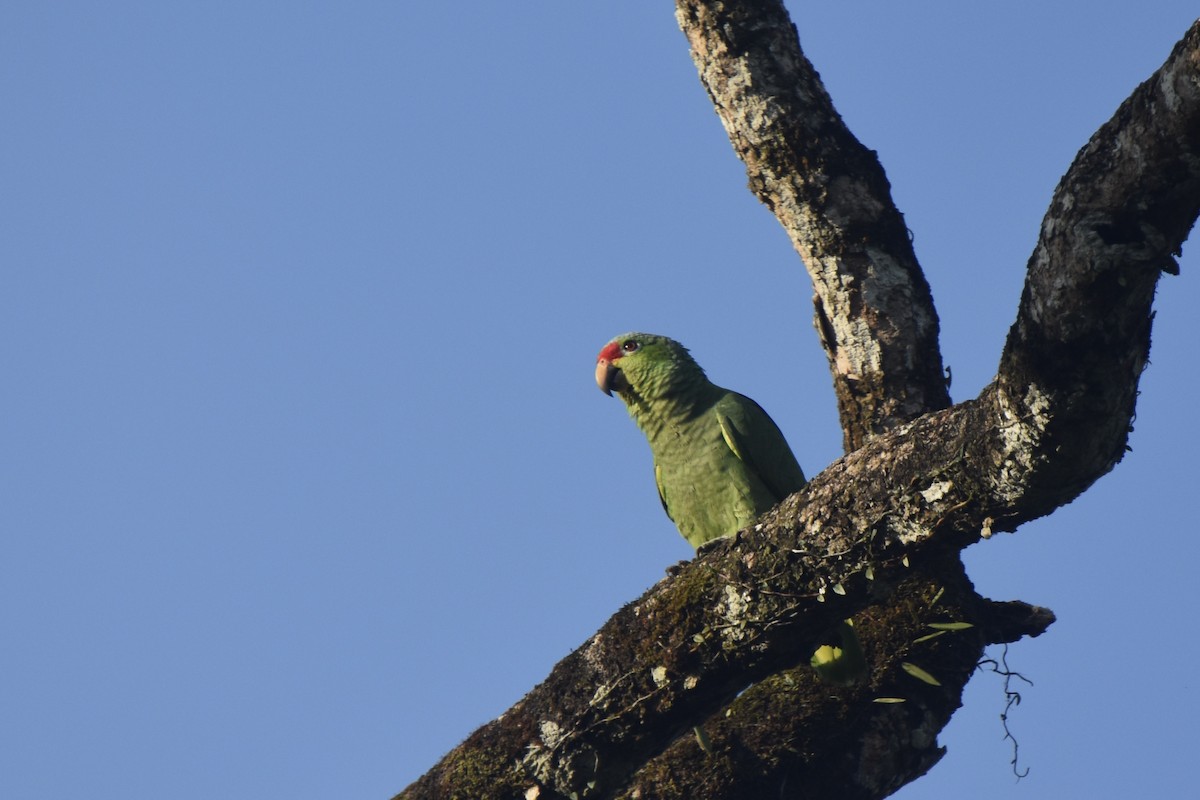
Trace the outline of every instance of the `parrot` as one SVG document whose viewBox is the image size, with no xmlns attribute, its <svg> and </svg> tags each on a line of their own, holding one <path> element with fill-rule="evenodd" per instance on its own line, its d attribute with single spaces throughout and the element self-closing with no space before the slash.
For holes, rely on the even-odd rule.
<svg viewBox="0 0 1200 800">
<path fill-rule="evenodd" d="M 761 515 L 807 483 L 803 471 L 778 426 L 754 399 L 714 384 L 683 345 L 665 335 L 631 332 L 612 338 L 597 355 L 595 380 L 606 396 L 616 393 L 648 440 L 653 457 L 655 482 L 663 509 L 685 539 L 696 549 L 752 525 Z M 840 626 L 841 647 L 823 646 L 812 659 L 812 665 L 826 681 L 843 685 L 851 684 L 866 670 L 861 649 L 849 621 Z"/>
<path fill-rule="evenodd" d="M 750 398 L 712 383 L 684 346 L 665 336 L 630 332 L 608 342 L 597 356 L 596 381 L 602 391 L 611 396 L 615 391 L 651 445 L 658 494 L 663 508 L 685 539 L 695 548 L 743 529 L 784 498 L 806 485 L 804 474 L 780 429 L 762 408 Z"/>
</svg>

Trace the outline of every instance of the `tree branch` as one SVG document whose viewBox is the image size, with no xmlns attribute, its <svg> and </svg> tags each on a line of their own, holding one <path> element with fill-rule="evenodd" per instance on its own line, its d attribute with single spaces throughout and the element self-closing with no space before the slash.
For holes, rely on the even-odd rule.
<svg viewBox="0 0 1200 800">
<path fill-rule="evenodd" d="M 998 454 L 1003 493 L 1023 496 L 1029 511 L 1045 514 L 1060 504 L 1057 490 L 1065 485 L 1079 493 L 1123 458 L 1136 400 L 1138 379 L 1148 359 L 1152 316 L 1151 303 L 1161 272 L 1178 274 L 1177 256 L 1200 210 L 1200 26 L 1197 22 L 1175 47 L 1163 67 L 1137 88 L 1080 152 L 1056 189 L 1030 261 L 1017 319 L 1008 336 L 994 393 L 1005 442 Z"/>
<path fill-rule="evenodd" d="M 702 81 L 740 159 L 746 164 L 750 188 L 780 221 L 807 268 L 814 286 L 815 324 L 831 368 L 847 452 L 901 423 L 950 404 L 938 343 L 938 321 L 928 285 L 917 262 L 903 218 L 891 200 L 890 185 L 875 153 L 862 145 L 843 124 L 814 68 L 801 51 L 797 34 L 780 0 L 677 0 L 676 16 L 687 38 Z"/>
<path fill-rule="evenodd" d="M 1083 149 L 1057 189 L 1030 264 L 1028 281 L 996 382 L 972 400 L 888 430 L 872 412 L 852 415 L 881 429 L 748 530 L 715 546 L 624 608 L 505 715 L 480 729 L 399 796 L 405 798 L 716 797 L 737 798 L 751 785 L 783 797 L 803 797 L 813 785 L 849 797 L 881 797 L 925 771 L 939 756 L 935 742 L 984 643 L 1039 634 L 1052 619 L 1050 613 L 1021 604 L 996 604 L 978 599 L 962 573 L 957 550 L 995 530 L 1010 530 L 1073 499 L 1120 460 L 1150 335 L 1150 304 L 1160 270 L 1169 269 L 1200 209 L 1200 26 L 1196 24 L 1151 79 L 1138 88 Z M 854 614 L 872 659 L 870 682 L 835 691 L 793 670 L 841 619 Z M 923 640 L 918 631 L 937 621 L 971 621 L 977 627 Z M 905 662 L 934 673 L 941 688 L 916 679 Z M 693 726 L 702 726 L 708 750 L 688 740 Z M 837 742 L 819 763 L 815 755 L 823 737 Z M 904 703 L 869 703 L 890 696 Z"/>
</svg>

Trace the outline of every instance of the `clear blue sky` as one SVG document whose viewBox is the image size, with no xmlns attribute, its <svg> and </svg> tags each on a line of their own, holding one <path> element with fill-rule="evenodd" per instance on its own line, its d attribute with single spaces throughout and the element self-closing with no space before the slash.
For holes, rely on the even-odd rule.
<svg viewBox="0 0 1200 800">
<path fill-rule="evenodd" d="M 776 221 L 745 191 L 745 177 L 702 90 L 668 3 L 464 3 L 7 3 L 0 11 L 0 453 L 0 796 L 7 798 L 387 798 L 543 678 L 556 662 L 690 551 L 657 505 L 646 445 L 620 405 L 594 387 L 594 355 L 609 337 L 632 328 L 667 333 L 687 343 L 715 380 L 753 396 L 774 415 L 811 475 L 841 454 L 834 398 L 812 327 L 809 284 Z M 1185 797 L 1200 720 L 1195 570 L 1197 259 L 1187 246 L 1180 276 L 1162 281 L 1151 367 L 1144 376 L 1131 452 L 1110 476 L 1054 516 L 970 549 L 970 571 L 984 595 L 1049 605 L 1060 617 L 1047 636 L 1012 647 L 1009 664 L 1036 681 L 1010 719 L 1031 776 L 1015 784 L 998 717 L 1003 701 L 999 680 L 980 674 L 943 739 L 949 755 L 901 798 Z M 1195 2 L 1123 3 L 792 3 L 802 42 L 852 129 L 882 157 L 934 291 L 956 400 L 971 397 L 992 377 L 1049 194 L 1078 149 L 1130 91 L 1162 62 L 1197 12 Z"/>
</svg>

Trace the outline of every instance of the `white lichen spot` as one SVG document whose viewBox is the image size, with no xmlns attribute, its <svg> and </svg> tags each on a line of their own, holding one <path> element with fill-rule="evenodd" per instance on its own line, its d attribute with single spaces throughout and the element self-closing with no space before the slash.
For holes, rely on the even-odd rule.
<svg viewBox="0 0 1200 800">
<path fill-rule="evenodd" d="M 600 704 L 611 691 L 611 687 L 607 684 L 600 684 L 594 691 L 590 704 L 593 706 Z"/>
<path fill-rule="evenodd" d="M 933 484 L 926 489 L 920 492 L 921 495 L 927 503 L 932 503 L 942 499 L 948 494 L 953 485 L 953 481 L 941 481 Z"/>
<path fill-rule="evenodd" d="M 592 638 L 585 646 L 583 650 L 583 656 L 586 663 L 593 668 L 599 670 L 603 662 L 603 649 L 604 642 L 602 634 L 596 633 Z"/>
<path fill-rule="evenodd" d="M 661 687 L 665 686 L 668 682 L 667 671 L 665 667 L 660 665 L 661 666 L 656 666 L 651 669 L 651 676 L 656 686 Z"/>
<path fill-rule="evenodd" d="M 1037 419 L 1042 420 L 1047 419 L 1052 408 L 1053 404 L 1051 398 L 1036 384 L 1029 384 L 1024 399 L 1027 408 Z"/>
<path fill-rule="evenodd" d="M 525 800 L 536 800 L 540 795 L 540 787 L 536 786 L 532 786 L 525 790 L 524 794 Z"/>
<path fill-rule="evenodd" d="M 683 688 L 686 690 L 694 689 L 698 685 L 699 679 L 697 675 L 687 675 L 683 681 Z"/>
<path fill-rule="evenodd" d="M 995 474 L 994 491 L 1002 499 L 1013 499 L 1021 496 L 1033 471 L 1035 455 L 1049 423 L 1053 404 L 1050 396 L 1035 384 L 1029 384 L 1019 401 L 1015 402 L 1002 391 L 996 395 L 1003 423 L 997 428 L 1001 441 L 1000 463 Z"/>
<path fill-rule="evenodd" d="M 725 597 L 724 602 L 726 612 L 725 616 L 730 619 L 741 618 L 746 612 L 749 606 L 749 598 L 747 594 L 739 592 L 733 585 L 727 585 L 723 588 Z"/>
<path fill-rule="evenodd" d="M 750 597 L 748 592 L 741 592 L 732 585 L 725 585 L 724 590 L 724 598 L 721 604 L 721 612 L 727 623 L 719 628 L 724 639 L 735 641 L 742 639 L 745 635 L 747 621 L 746 618 L 750 609 Z"/>
<path fill-rule="evenodd" d="M 931 530 L 926 525 L 900 517 L 891 520 L 892 528 L 892 534 L 897 542 L 901 544 L 910 544 L 919 542 L 928 538 Z"/>
<path fill-rule="evenodd" d="M 542 741 L 548 748 L 553 749 L 561 741 L 562 737 L 561 728 L 556 722 L 549 720 L 543 720 L 539 725 L 540 737 Z"/>
<path fill-rule="evenodd" d="M 994 522 L 994 520 L 990 515 L 984 519 L 980 534 L 981 538 L 985 539 L 989 539 L 993 534 L 992 526 Z"/>
</svg>

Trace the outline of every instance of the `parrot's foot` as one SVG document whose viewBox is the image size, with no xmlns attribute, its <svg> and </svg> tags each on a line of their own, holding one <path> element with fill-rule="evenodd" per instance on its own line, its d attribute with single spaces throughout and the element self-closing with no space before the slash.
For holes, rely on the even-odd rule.
<svg viewBox="0 0 1200 800">
<path fill-rule="evenodd" d="M 721 544 L 727 543 L 736 538 L 736 533 L 708 540 L 699 545 L 696 549 L 696 553 L 697 557 L 701 556 L 709 552 L 717 546 Z"/>
</svg>

